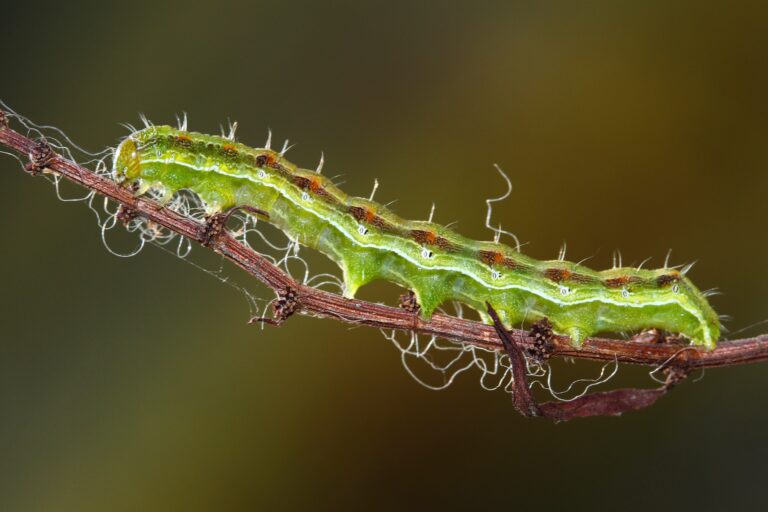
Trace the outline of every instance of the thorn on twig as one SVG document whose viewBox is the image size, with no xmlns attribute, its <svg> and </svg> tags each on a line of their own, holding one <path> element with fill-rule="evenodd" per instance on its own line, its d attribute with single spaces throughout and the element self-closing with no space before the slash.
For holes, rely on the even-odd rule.
<svg viewBox="0 0 768 512">
<path fill-rule="evenodd" d="M 224 232 L 228 216 L 223 211 L 206 217 L 204 224 L 200 227 L 199 238 L 200 242 L 203 246 L 208 247 Z"/>
<path fill-rule="evenodd" d="M 201 245 L 208 247 L 225 231 L 227 223 L 232 215 L 238 211 L 242 210 L 268 219 L 269 215 L 267 212 L 254 207 L 243 205 L 238 205 L 230 208 L 224 211 L 211 215 L 206 218 L 205 224 L 201 228 L 199 234 Z"/>
<path fill-rule="evenodd" d="M 250 319 L 249 323 L 265 323 L 279 327 L 291 316 L 300 309 L 299 296 L 297 290 L 289 287 L 284 289 L 278 290 L 278 298 L 272 301 L 273 318 L 261 317 L 255 317 Z"/>
<path fill-rule="evenodd" d="M 686 379 L 689 374 L 689 370 L 687 367 L 678 365 L 671 365 L 666 367 L 663 371 L 666 377 L 663 387 L 664 389 L 668 390 L 676 386 Z"/>
<path fill-rule="evenodd" d="M 129 223 L 137 217 L 138 217 L 138 212 L 134 209 L 124 204 L 121 204 L 118 209 L 116 216 L 117 220 L 127 227 Z"/>
<path fill-rule="evenodd" d="M 495 329 L 510 359 L 513 377 L 513 405 L 523 416 L 530 417 L 543 416 L 555 422 L 566 421 L 577 418 L 604 416 L 618 416 L 625 412 L 633 411 L 645 408 L 653 404 L 672 387 L 674 383 L 666 384 L 662 387 L 650 389 L 623 389 L 587 394 L 571 401 L 554 401 L 538 404 L 532 394 L 529 385 L 524 355 L 519 346 L 501 322 L 496 312 L 490 304 L 486 302 L 488 312 L 493 320 Z M 668 383 L 672 377 L 668 374 Z"/>
<path fill-rule="evenodd" d="M 9 127 L 9 122 L 7 114 L 4 111 L 0 110 L 0 130 L 4 129 Z"/>
<path fill-rule="evenodd" d="M 51 162 L 55 156 L 55 154 L 50 146 L 45 139 L 39 139 L 29 154 L 30 162 L 25 165 L 24 168 L 27 172 L 34 176 L 39 175 Z"/>
<path fill-rule="evenodd" d="M 399 307 L 411 313 L 415 314 L 419 312 L 421 308 L 416 298 L 415 294 L 412 290 L 408 290 L 407 293 L 403 294 L 399 296 Z"/>
<path fill-rule="evenodd" d="M 541 364 L 547 360 L 554 350 L 554 345 L 552 342 L 553 335 L 552 324 L 547 318 L 543 318 L 532 325 L 530 330 L 530 334 L 534 339 L 534 343 L 533 347 L 527 350 L 528 354 L 536 363 Z"/>
</svg>

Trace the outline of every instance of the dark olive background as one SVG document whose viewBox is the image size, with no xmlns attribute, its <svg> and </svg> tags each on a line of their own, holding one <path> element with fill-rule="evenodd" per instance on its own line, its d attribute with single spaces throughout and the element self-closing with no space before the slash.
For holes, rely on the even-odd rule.
<svg viewBox="0 0 768 512">
<path fill-rule="evenodd" d="M 514 196 L 496 209 L 496 217 L 528 243 L 526 253 L 551 259 L 566 240 L 569 258 L 605 268 L 614 249 L 621 248 L 625 262 L 660 264 L 669 247 L 675 263 L 699 260 L 691 276 L 704 289 L 717 286 L 725 293 L 712 301 L 735 331 L 768 317 L 765 207 L 768 122 L 768 11 L 763 4 L 682 2 L 380 2 L 123 3 L 108 5 L 47 1 L 5 4 L 0 15 L 0 98 L 35 121 L 58 126 L 81 145 L 97 150 L 114 144 L 141 112 L 161 123 L 186 110 L 195 130 L 214 132 L 229 118 L 240 121 L 239 140 L 259 146 L 269 126 L 277 137 L 299 142 L 288 156 L 310 168 L 324 150 L 327 174 L 345 173 L 346 191 L 367 196 L 375 176 L 382 184 L 376 196 L 405 217 L 424 218 L 435 200 L 438 222 L 456 221 L 463 234 L 485 238 L 483 200 L 504 190 L 491 164 L 502 164 L 515 183 Z M 0 158 L 2 245 L 2 341 L 0 345 L 0 502 L 3 510 L 201 510 L 483 508 L 721 508 L 765 506 L 768 367 L 764 366 L 712 370 L 697 384 L 686 384 L 646 412 L 556 425 L 517 417 L 505 394 L 483 392 L 473 373 L 442 393 L 424 390 L 403 371 L 396 351 L 376 331 L 300 317 L 275 330 L 247 326 L 248 306 L 240 293 L 154 247 L 127 261 L 105 251 L 91 212 L 82 205 L 59 202 L 48 182 L 22 174 L 11 157 Z M 650 385 L 642 372 L 626 368 L 617 384 Z M 395 290 L 382 286 L 366 293 L 393 304 Z M 595 367 L 576 365 L 590 376 Z"/>
</svg>

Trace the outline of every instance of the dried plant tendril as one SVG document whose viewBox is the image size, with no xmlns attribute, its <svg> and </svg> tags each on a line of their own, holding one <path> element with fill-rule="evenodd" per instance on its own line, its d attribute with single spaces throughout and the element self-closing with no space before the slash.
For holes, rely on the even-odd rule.
<svg viewBox="0 0 768 512">
<path fill-rule="evenodd" d="M 299 168 L 284 158 L 284 152 L 249 147 L 234 141 L 234 132 L 227 137 L 200 134 L 166 126 L 149 126 L 128 136 L 115 151 L 114 176 L 141 194 L 151 190 L 159 201 L 169 203 L 183 189 L 198 195 L 207 216 L 217 214 L 235 207 L 251 207 L 267 214 L 260 217 L 277 227 L 298 244 L 316 249 L 338 264 L 343 274 L 344 295 L 352 298 L 360 287 L 376 279 L 391 281 L 412 291 L 421 316 L 427 320 L 442 303 L 453 301 L 473 307 L 488 324 L 485 302 L 491 303 L 505 326 L 548 318 L 555 333 L 568 335 L 577 346 L 596 332 L 622 332 L 654 328 L 677 333 L 690 339 L 693 344 L 713 349 L 720 335 L 720 321 L 705 297 L 685 275 L 687 269 L 678 270 L 666 267 L 655 270 L 616 267 L 600 272 L 563 260 L 537 261 L 497 241 L 472 241 L 435 222 L 404 220 L 373 200 L 349 196 L 318 172 Z"/>
</svg>

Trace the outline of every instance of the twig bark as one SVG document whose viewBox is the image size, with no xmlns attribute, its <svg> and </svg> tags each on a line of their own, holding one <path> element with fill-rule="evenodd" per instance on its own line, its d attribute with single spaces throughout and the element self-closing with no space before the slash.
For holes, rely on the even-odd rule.
<svg viewBox="0 0 768 512">
<path fill-rule="evenodd" d="M 143 217 L 178 234 L 199 242 L 225 257 L 276 292 L 291 290 L 295 295 L 298 312 L 314 316 L 332 318 L 345 322 L 380 328 L 412 332 L 502 351 L 504 347 L 492 326 L 473 321 L 442 315 L 434 315 L 430 321 L 421 319 L 418 314 L 402 309 L 364 301 L 344 298 L 339 295 L 305 286 L 297 282 L 261 255 L 236 240 L 223 230 L 212 237 L 206 225 L 168 209 L 149 199 L 136 196 L 110 179 L 98 175 L 50 150 L 43 141 L 35 141 L 9 128 L 5 113 L 0 110 L 0 144 L 30 158 L 26 170 L 34 174 L 47 169 L 66 179 L 119 203 L 124 211 Z M 768 360 L 768 333 L 757 337 L 719 343 L 716 349 L 709 351 L 696 347 L 667 344 L 594 338 L 587 339 L 581 348 L 572 347 L 569 337 L 557 336 L 552 337 L 551 356 L 569 357 L 595 360 L 624 362 L 656 366 L 664 364 L 689 369 L 725 366 L 752 363 Z M 528 349 L 534 348 L 536 338 L 526 331 L 514 330 L 508 332 L 518 346 Z"/>
</svg>

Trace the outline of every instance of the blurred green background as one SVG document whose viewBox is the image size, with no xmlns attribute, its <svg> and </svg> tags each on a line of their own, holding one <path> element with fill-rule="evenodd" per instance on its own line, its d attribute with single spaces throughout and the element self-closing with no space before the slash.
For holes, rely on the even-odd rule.
<svg viewBox="0 0 768 512">
<path fill-rule="evenodd" d="M 403 2 L 83 3 L 6 1 L 0 15 L 0 98 L 38 123 L 58 126 L 80 145 L 96 150 L 114 145 L 141 111 L 158 123 L 186 110 L 192 129 L 215 133 L 228 118 L 240 121 L 239 140 L 259 146 L 270 126 L 277 140 L 298 141 L 289 158 L 311 168 L 324 150 L 328 176 L 344 172 L 345 191 L 367 196 L 375 176 L 382 182 L 376 198 L 406 217 L 425 218 L 434 200 L 438 222 L 453 222 L 463 234 L 486 239 L 484 199 L 504 190 L 491 164 L 498 161 L 514 181 L 515 194 L 495 210 L 495 217 L 520 236 L 531 256 L 553 258 L 564 240 L 572 261 L 594 255 L 589 265 L 604 269 L 617 247 L 628 264 L 653 256 L 657 266 L 671 247 L 675 264 L 699 260 L 691 276 L 702 289 L 718 286 L 725 294 L 712 300 L 718 311 L 735 317 L 728 325 L 736 331 L 768 317 L 765 198 L 768 187 L 768 10 L 765 3 L 639 2 Z M 22 174 L 13 158 L 0 159 L 2 252 L 2 338 L 0 352 L 0 509 L 13 511 L 394 509 L 529 508 L 765 507 L 768 365 L 709 371 L 699 383 L 686 383 L 651 409 L 616 419 L 593 419 L 558 425 L 519 418 L 504 393 L 482 391 L 475 374 L 463 376 L 445 392 L 427 391 L 405 374 L 396 351 L 377 331 L 299 316 L 279 329 L 260 330 L 246 323 L 250 309 L 242 294 L 154 247 L 127 261 L 110 255 L 102 246 L 92 213 L 81 204 L 60 203 L 47 182 Z M 650 385 L 643 371 L 625 368 L 616 384 Z M 394 303 L 394 290 L 384 287 L 378 299 Z M 595 367 L 576 364 L 590 376 Z"/>
</svg>

